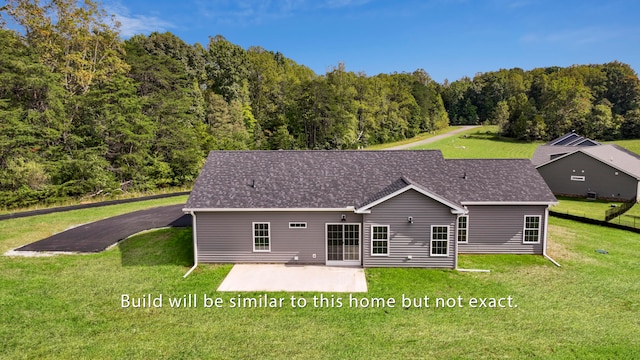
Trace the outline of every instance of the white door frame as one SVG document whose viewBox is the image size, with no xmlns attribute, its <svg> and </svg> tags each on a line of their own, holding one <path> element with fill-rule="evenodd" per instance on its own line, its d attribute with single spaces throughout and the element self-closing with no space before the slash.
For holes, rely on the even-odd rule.
<svg viewBox="0 0 640 360">
<path fill-rule="evenodd" d="M 333 266 L 362 266 L 362 223 L 356 223 L 338 222 L 336 223 L 325 223 L 325 264 Z M 328 231 L 330 225 L 356 225 L 358 230 L 358 260 L 329 260 L 328 237 L 329 234 Z M 344 227 L 342 227 L 343 231 L 343 257 L 344 255 Z"/>
</svg>

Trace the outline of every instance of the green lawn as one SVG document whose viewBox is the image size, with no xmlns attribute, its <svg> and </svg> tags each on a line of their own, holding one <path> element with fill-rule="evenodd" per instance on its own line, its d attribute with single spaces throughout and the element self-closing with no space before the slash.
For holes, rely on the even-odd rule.
<svg viewBox="0 0 640 360">
<path fill-rule="evenodd" d="M 445 158 L 531 158 L 536 149 L 542 142 L 527 143 L 518 141 L 509 138 L 498 136 L 498 126 L 482 126 L 482 127 L 469 130 L 445 139 L 434 142 L 430 144 L 415 147 L 411 149 L 440 149 Z"/>
<path fill-rule="evenodd" d="M 255 297 L 262 293 L 219 293 L 215 290 L 230 269 L 230 265 L 201 265 L 186 279 L 181 278 L 192 264 L 191 229 L 166 229 L 138 235 L 100 254 L 28 258 L 0 257 L 0 357 L 16 359 L 49 358 L 364 358 L 380 359 L 397 358 L 629 358 L 640 358 L 640 296 L 640 244 L 637 234 L 551 218 L 549 254 L 564 266 L 558 268 L 539 256 L 495 255 L 460 257 L 460 268 L 491 269 L 491 273 L 464 273 L 452 271 L 417 269 L 366 269 L 370 292 L 357 297 L 394 298 L 399 302 L 395 308 L 349 308 L 347 300 L 342 308 L 292 308 L 287 300 L 283 308 L 203 308 L 170 308 L 166 298 L 188 295 L 219 297 L 227 304 L 232 297 Z M 93 208 L 68 216 L 61 214 L 3 221 L 0 239 L 0 251 L 5 251 L 37 237 L 49 227 L 58 229 L 107 215 Z M 121 298 L 124 293 L 134 297 L 164 295 L 163 308 L 122 308 Z M 469 298 L 506 298 L 512 296 L 512 308 L 470 308 Z M 431 298 L 431 308 L 403 308 L 400 303 L 403 295 L 408 298 Z M 464 307 L 434 307 L 433 300 L 462 297 Z M 314 293 L 268 293 L 274 297 L 313 299 Z M 348 299 L 349 294 L 323 294 L 330 297 Z M 126 209 L 110 207 L 109 214 L 119 213 Z M 608 255 L 598 254 L 595 249 L 607 249 Z"/>
<path fill-rule="evenodd" d="M 4 253 L 9 250 L 47 237 L 73 226 L 79 225 L 134 211 L 160 206 L 186 203 L 187 195 L 115 205 L 79 210 L 75 210 L 30 217 L 0 221 L 0 254 Z"/>
<path fill-rule="evenodd" d="M 449 126 L 449 127 L 432 132 L 422 133 L 414 137 L 395 142 L 382 144 L 378 144 L 370 146 L 365 149 L 369 150 L 382 150 L 391 147 L 399 146 L 426 139 L 449 132 L 453 131 L 464 126 Z"/>
<path fill-rule="evenodd" d="M 624 225 L 636 228 L 640 228 L 640 203 L 637 203 L 630 209 L 622 215 L 611 220 L 610 222 Z"/>
<path fill-rule="evenodd" d="M 632 151 L 637 154 L 640 154 L 640 139 L 634 139 L 632 140 L 619 140 L 612 142 L 606 142 L 609 143 L 614 143 L 631 151 Z"/>
<path fill-rule="evenodd" d="M 612 202 L 601 200 L 590 200 L 578 198 L 558 197 L 559 204 L 552 207 L 550 210 L 557 212 L 604 221 L 606 211 L 610 209 L 614 205 L 619 206 L 621 202 Z"/>
<path fill-rule="evenodd" d="M 35 210 L 58 207 L 68 206 L 117 200 L 137 198 L 148 196 L 166 194 L 177 193 L 191 190 L 191 187 L 172 187 L 170 188 L 165 188 L 147 192 L 131 191 L 126 193 L 107 195 L 102 195 L 89 198 L 84 198 L 80 199 L 70 198 L 50 204 L 36 204 L 32 206 L 21 208 L 14 208 L 10 209 L 4 208 L 0 208 L 0 215 L 4 214 Z"/>
</svg>

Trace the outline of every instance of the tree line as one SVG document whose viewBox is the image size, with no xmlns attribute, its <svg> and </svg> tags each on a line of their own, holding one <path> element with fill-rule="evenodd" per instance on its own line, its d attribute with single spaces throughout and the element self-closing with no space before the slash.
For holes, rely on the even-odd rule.
<svg viewBox="0 0 640 360">
<path fill-rule="evenodd" d="M 456 124 L 498 123 L 505 135 L 527 140 L 550 138 L 571 130 L 597 138 L 640 137 L 640 87 L 637 75 L 628 65 L 619 63 L 530 70 L 513 69 L 481 74 L 449 83 L 438 84 L 422 68 L 410 73 L 367 75 L 346 70 L 342 63 L 320 75 L 281 54 L 258 47 L 242 48 L 219 35 L 209 38 L 208 45 L 188 44 L 171 33 L 137 35 L 123 42 L 119 35 L 119 25 L 96 2 L 71 0 L 42 1 L 10 0 L 0 10 L 0 156 L 0 206 L 15 207 L 73 197 L 192 184 L 210 149 L 353 149 L 406 138 Z"/>
<path fill-rule="evenodd" d="M 464 78 L 449 84 L 445 82 L 441 92 L 451 124 L 477 124 L 485 122 L 499 125 L 503 135 L 524 140 L 550 140 L 571 131 L 596 139 L 607 140 L 630 138 L 640 138 L 640 82 L 636 73 L 629 65 L 615 61 L 606 64 L 540 68 L 527 71 L 518 68 L 478 74 L 472 79 Z"/>
</svg>

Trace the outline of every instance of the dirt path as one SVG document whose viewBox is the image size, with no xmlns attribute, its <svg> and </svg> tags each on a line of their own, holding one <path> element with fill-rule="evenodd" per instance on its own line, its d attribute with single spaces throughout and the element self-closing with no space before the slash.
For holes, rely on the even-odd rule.
<svg viewBox="0 0 640 360">
<path fill-rule="evenodd" d="M 440 140 L 454 135 L 467 130 L 479 127 L 479 125 L 475 125 L 473 126 L 464 126 L 461 128 L 439 135 L 426 139 L 410 143 L 388 148 L 384 150 L 399 150 L 411 148 L 413 147 L 431 143 Z"/>
</svg>

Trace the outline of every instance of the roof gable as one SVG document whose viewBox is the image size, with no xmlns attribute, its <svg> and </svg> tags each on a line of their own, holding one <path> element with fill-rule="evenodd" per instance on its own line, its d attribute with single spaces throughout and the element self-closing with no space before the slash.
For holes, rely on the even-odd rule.
<svg viewBox="0 0 640 360">
<path fill-rule="evenodd" d="M 444 198 L 425 189 L 419 185 L 404 177 L 403 177 L 393 182 L 393 183 L 364 204 L 360 207 L 356 209 L 355 213 L 367 213 L 372 208 L 409 190 L 413 190 L 446 206 L 449 207 L 454 214 L 463 214 L 467 211 L 462 207 L 454 202 Z M 394 192 L 390 190 L 395 189 Z"/>
<path fill-rule="evenodd" d="M 563 159 L 568 158 L 572 155 L 579 152 L 605 164 L 625 173 L 639 180 L 640 180 L 640 157 L 637 155 L 632 153 L 625 149 L 623 150 L 619 146 L 610 144 L 582 148 L 578 150 L 550 160 L 536 166 L 536 168 L 539 168 Z"/>
</svg>

